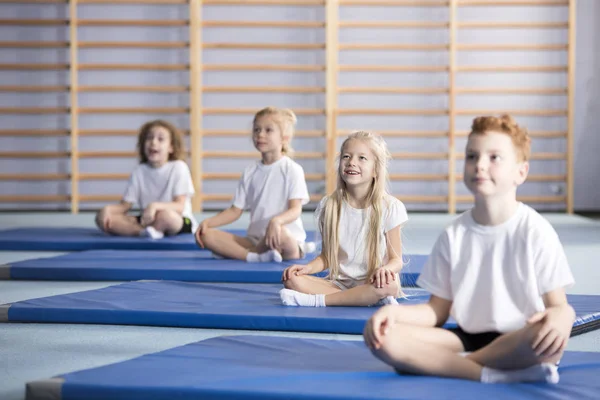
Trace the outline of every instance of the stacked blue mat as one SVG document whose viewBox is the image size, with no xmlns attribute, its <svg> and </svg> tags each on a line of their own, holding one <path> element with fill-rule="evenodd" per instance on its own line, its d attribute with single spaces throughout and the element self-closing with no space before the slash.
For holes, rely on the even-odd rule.
<svg viewBox="0 0 600 400">
<path fill-rule="evenodd" d="M 76 251 L 100 249 L 156 250 L 200 250 L 195 243 L 194 237 L 191 233 L 168 237 L 158 240 L 140 237 L 125 237 L 108 235 L 95 228 L 47 227 L 27 227 L 4 230 L 0 231 L 0 250 L 21 251 Z M 227 230 L 238 235 L 245 236 L 246 230 Z M 307 240 L 314 240 L 315 232 L 307 232 Z"/>
<path fill-rule="evenodd" d="M 525 399 L 597 399 L 600 392 L 600 353 L 566 352 L 560 364 L 560 383 L 556 385 L 540 384 L 484 384 L 463 380 L 420 376 L 398 375 L 391 368 L 375 358 L 361 341 L 342 341 L 256 336 L 236 336 L 215 338 L 140 357 L 116 364 L 70 373 L 50 380 L 28 383 L 27 388 L 27 399 L 97 400 L 101 399 L 126 400 L 138 400 L 246 399 L 395 399 L 425 400 L 432 399 L 487 399 L 502 400 Z"/>
<path fill-rule="evenodd" d="M 0 266 L 0 279 L 41 280 L 108 281 L 155 280 L 169 280 L 203 282 L 277 283 L 281 281 L 282 271 L 294 263 L 305 264 L 315 257 L 309 254 L 305 259 L 287 261 L 280 264 L 271 262 L 255 263 L 248 263 L 238 260 L 214 259 L 209 252 L 187 251 L 125 250 L 90 250 L 53 257 L 26 260 Z M 425 255 L 404 255 L 405 266 L 401 275 L 401 285 L 406 286 L 414 286 L 427 258 Z"/>
<path fill-rule="evenodd" d="M 365 323 L 375 310 L 371 307 L 287 307 L 282 305 L 278 294 L 282 284 L 198 283 L 166 281 L 140 281 L 124 283 L 100 289 L 17 302 L 0 308 L 0 321 L 11 322 L 73 323 L 137 325 L 227 329 L 239 329 L 361 334 Z M 599 303 L 600 296 L 586 295 L 569 295 L 568 300 L 575 310 L 577 315 L 572 334 L 576 335 L 599 327 L 600 321 Z M 405 289 L 407 297 L 399 301 L 405 304 L 418 304 L 428 301 L 429 293 L 419 289 Z M 456 326 L 452 320 L 446 326 Z"/>
</svg>

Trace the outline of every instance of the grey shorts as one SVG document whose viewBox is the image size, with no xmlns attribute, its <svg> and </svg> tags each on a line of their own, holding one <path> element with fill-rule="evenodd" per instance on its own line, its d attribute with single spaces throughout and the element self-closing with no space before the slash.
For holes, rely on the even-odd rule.
<svg viewBox="0 0 600 400">
<path fill-rule="evenodd" d="M 341 291 L 346 290 L 368 283 L 366 280 L 357 280 L 349 278 L 341 279 L 332 281 L 334 285 L 338 287 Z M 396 273 L 396 279 L 399 284 L 398 287 L 398 292 L 396 298 L 400 296 L 401 287 L 400 282 L 400 277 L 399 273 Z"/>
</svg>

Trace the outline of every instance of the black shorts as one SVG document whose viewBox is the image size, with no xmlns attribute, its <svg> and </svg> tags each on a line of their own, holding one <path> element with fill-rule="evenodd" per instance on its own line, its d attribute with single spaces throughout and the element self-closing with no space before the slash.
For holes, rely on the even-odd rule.
<svg viewBox="0 0 600 400">
<path fill-rule="evenodd" d="M 469 333 L 465 332 L 461 327 L 446 329 L 455 334 L 463 344 L 464 350 L 466 352 L 473 352 L 478 350 L 486 346 L 496 339 L 497 337 L 501 336 L 501 333 L 493 331 L 491 332 L 485 332 L 474 334 Z"/>
<path fill-rule="evenodd" d="M 192 220 L 187 217 L 182 217 L 183 221 L 183 223 L 182 227 L 178 233 L 177 234 L 177 235 L 185 233 L 192 233 Z M 141 215 L 139 215 L 135 217 L 139 225 L 140 223 L 141 225 Z"/>
</svg>

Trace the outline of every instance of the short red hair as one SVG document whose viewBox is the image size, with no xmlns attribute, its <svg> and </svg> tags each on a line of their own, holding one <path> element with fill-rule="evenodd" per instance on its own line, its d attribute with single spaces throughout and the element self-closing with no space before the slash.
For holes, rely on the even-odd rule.
<svg viewBox="0 0 600 400">
<path fill-rule="evenodd" d="M 507 134 L 511 139 L 516 151 L 518 161 L 523 162 L 529 160 L 531 155 L 531 140 L 526 128 L 518 125 L 511 116 L 506 114 L 499 117 L 489 116 L 483 116 L 475 118 L 473 121 L 470 135 L 477 134 L 483 134 L 491 131 Z"/>
</svg>

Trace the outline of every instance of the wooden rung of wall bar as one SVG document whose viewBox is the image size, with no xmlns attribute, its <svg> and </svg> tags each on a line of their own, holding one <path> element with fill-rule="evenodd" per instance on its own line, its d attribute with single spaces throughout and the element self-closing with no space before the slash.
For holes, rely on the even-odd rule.
<svg viewBox="0 0 600 400">
<path fill-rule="evenodd" d="M 444 181 L 448 179 L 448 174 L 390 174 L 388 178 L 392 181 Z"/>
<path fill-rule="evenodd" d="M 63 70 L 69 68 L 69 64 L 50 64 L 28 63 L 16 64 L 0 63 L 0 70 L 17 70 L 21 71 L 26 70 Z"/>
<path fill-rule="evenodd" d="M 339 87 L 338 90 L 339 93 L 366 93 L 370 94 L 372 93 L 401 94 L 422 94 L 426 95 L 431 94 L 448 94 L 448 88 L 417 88 L 395 87 Z"/>
<path fill-rule="evenodd" d="M 202 173 L 202 179 L 207 180 L 239 180 L 241 177 L 241 173 Z M 308 181 L 321 181 L 325 179 L 325 174 L 305 174 L 305 179 Z"/>
<path fill-rule="evenodd" d="M 0 174 L 0 181 L 45 181 L 62 180 L 66 180 L 70 179 L 70 174 Z"/>
<path fill-rule="evenodd" d="M 411 7 L 443 7 L 448 5 L 449 1 L 431 0 L 339 0 L 340 5 L 365 6 L 388 6 Z"/>
<path fill-rule="evenodd" d="M 325 49 L 325 43 L 202 43 L 202 49 L 245 49 L 250 50 L 255 49 L 259 50 L 263 49 L 268 50 L 318 50 Z"/>
<path fill-rule="evenodd" d="M 457 23 L 457 28 L 462 29 L 568 29 L 568 23 L 564 22 L 507 22 L 485 21 L 483 22 L 461 22 Z"/>
<path fill-rule="evenodd" d="M 79 195 L 79 200 L 82 202 L 116 202 L 121 200 L 122 199 L 122 195 L 116 194 L 113 195 L 109 194 L 95 194 L 93 195 Z"/>
<path fill-rule="evenodd" d="M 481 65 L 477 66 L 474 65 L 470 66 L 463 66 L 457 67 L 456 71 L 459 72 L 567 72 L 567 66 L 487 66 Z"/>
<path fill-rule="evenodd" d="M 6 107 L 4 108 L 0 108 L 0 114 L 58 114 L 69 113 L 69 108 L 53 108 L 49 107 L 43 108 L 37 108 L 33 107 L 29 108 L 19 108 L 15 107 L 11 108 Z"/>
<path fill-rule="evenodd" d="M 46 159 L 51 158 L 66 158 L 70 156 L 70 152 L 42 152 L 12 151 L 4 151 L 0 153 L 0 158 L 31 159 L 42 158 Z"/>
<path fill-rule="evenodd" d="M 65 48 L 69 46 L 69 42 L 57 41 L 0 41 L 0 48 Z"/>
<path fill-rule="evenodd" d="M 447 29 L 449 24 L 445 22 L 411 21 L 340 21 L 339 26 L 341 28 L 374 28 L 378 29 L 385 28 L 399 28 L 422 29 Z"/>
<path fill-rule="evenodd" d="M 79 86 L 78 91 L 81 92 L 151 92 L 174 93 L 185 92 L 189 91 L 189 87 L 185 86 Z"/>
<path fill-rule="evenodd" d="M 78 151 L 79 158 L 138 158 L 138 152 L 132 151 Z M 189 151 L 185 152 L 186 156 L 189 156 Z"/>
<path fill-rule="evenodd" d="M 431 160 L 444 160 L 448 158 L 448 153 L 444 152 L 396 152 L 391 154 L 392 158 L 395 159 Z"/>
<path fill-rule="evenodd" d="M 90 4 L 154 4 L 169 5 L 186 4 L 190 0 L 78 0 L 79 3 Z"/>
<path fill-rule="evenodd" d="M 208 129 L 203 131 L 203 137 L 211 137 L 234 136 L 247 136 L 251 135 L 250 129 L 246 130 L 212 130 Z M 325 132 L 321 130 L 297 130 L 294 135 L 296 137 L 325 137 Z"/>
<path fill-rule="evenodd" d="M 109 19 L 84 19 L 78 21 L 78 26 L 143 26 L 154 27 L 177 26 L 187 26 L 190 22 L 187 20 L 179 19 L 167 20 L 169 19 L 161 20 L 131 20 Z"/>
<path fill-rule="evenodd" d="M 202 27 L 224 27 L 247 28 L 325 28 L 325 22 L 311 21 L 234 21 L 236 20 L 230 21 L 222 20 L 224 21 L 202 21 Z"/>
<path fill-rule="evenodd" d="M 54 92 L 64 92 L 69 90 L 69 86 L 36 86 L 14 85 L 9 86 L 0 86 L 0 92 L 8 92 L 29 93 L 33 93 Z"/>
<path fill-rule="evenodd" d="M 470 110 L 464 109 L 466 110 L 457 110 L 455 111 L 457 115 L 492 115 L 509 114 L 515 116 L 545 116 L 549 117 L 554 116 L 567 116 L 567 110 Z"/>
<path fill-rule="evenodd" d="M 325 0 L 203 0 L 203 5 L 261 5 L 284 6 L 320 6 L 325 4 Z"/>
<path fill-rule="evenodd" d="M 529 203 L 566 203 L 566 196 L 517 196 L 517 200 L 522 202 Z M 474 198 L 470 195 L 463 195 L 461 196 L 456 196 L 457 202 L 464 203 L 472 203 Z"/>
<path fill-rule="evenodd" d="M 429 131 L 409 130 L 401 131 L 395 130 L 375 130 L 374 132 L 382 136 L 389 137 L 412 137 L 416 138 L 423 137 L 448 137 L 448 131 L 434 130 Z M 356 130 L 340 130 L 337 132 L 338 136 L 346 136 L 355 131 Z"/>
<path fill-rule="evenodd" d="M 457 44 L 456 46 L 458 51 L 568 51 L 568 44 Z"/>
<path fill-rule="evenodd" d="M 229 194 L 215 194 L 205 193 L 199 195 L 203 201 L 231 201 L 233 197 L 233 195 Z M 316 202 L 320 201 L 323 197 L 323 195 L 319 194 L 309 194 L 309 198 L 311 202 Z"/>
<path fill-rule="evenodd" d="M 255 151 L 204 151 L 201 155 L 205 158 L 232 158 L 251 159 L 259 157 L 259 153 Z M 294 158 L 299 159 L 321 159 L 325 157 L 324 153 L 320 152 L 294 152 Z"/>
<path fill-rule="evenodd" d="M 58 202 L 66 202 L 70 200 L 70 195 L 0 195 L 0 203 L 35 203 Z"/>
<path fill-rule="evenodd" d="M 456 88 L 455 91 L 458 94 L 503 94 L 526 95 L 565 95 L 569 92 L 567 88 L 512 88 L 490 87 L 477 87 L 469 88 L 463 87 L 465 88 Z"/>
<path fill-rule="evenodd" d="M 568 5 L 568 0 L 501 0 L 497 1 L 491 0 L 458 0 L 457 6 L 564 6 Z"/>
<path fill-rule="evenodd" d="M 185 70 L 189 69 L 189 65 L 185 64 L 110 64 L 99 63 L 95 64 L 80 64 L 78 70 L 123 70 L 125 71 L 130 70 L 151 70 L 170 71 Z"/>
<path fill-rule="evenodd" d="M 79 108 L 79 113 L 82 114 L 182 114 L 189 113 L 189 108 L 183 107 L 172 107 L 152 108 L 148 107 L 136 108 L 111 108 L 89 107 Z"/>
<path fill-rule="evenodd" d="M 9 25 L 18 26 L 55 26 L 68 25 L 70 21 L 62 19 L 0 19 L 0 26 L 5 26 Z"/>
<path fill-rule="evenodd" d="M 326 89 L 323 87 L 293 86 L 204 86 L 202 89 L 203 92 L 209 93 L 256 93 L 261 92 L 268 93 L 323 93 Z"/>
<path fill-rule="evenodd" d="M 122 173 L 79 173 L 78 179 L 81 181 L 110 180 L 125 180 L 129 178 L 130 174 Z"/>
<path fill-rule="evenodd" d="M 251 108 L 204 108 L 201 112 L 205 115 L 224 115 L 247 114 L 252 114 L 256 113 L 259 109 Z M 297 115 L 323 115 L 325 111 L 322 109 L 294 109 L 294 113 Z"/>
<path fill-rule="evenodd" d="M 49 137 L 66 136 L 70 134 L 69 130 L 32 130 L 29 129 L 25 130 L 0 130 L 0 136 L 30 137 L 49 136 Z"/>
<path fill-rule="evenodd" d="M 409 44 L 387 43 L 347 43 L 345 44 L 339 44 L 339 50 L 377 50 L 375 51 L 384 50 L 396 50 L 419 51 L 443 51 L 448 50 L 448 44 Z"/>
<path fill-rule="evenodd" d="M 415 66 L 401 65 L 339 65 L 339 71 L 354 72 L 416 72 L 420 73 L 429 72 L 448 72 L 448 66 L 424 66 L 413 65 Z"/>
<path fill-rule="evenodd" d="M 171 48 L 184 48 L 188 47 L 189 43 L 182 41 L 166 41 L 140 42 L 118 41 L 114 41 L 108 42 L 100 41 L 88 42 L 79 42 L 78 47 L 83 48 Z"/>
<path fill-rule="evenodd" d="M 564 138 L 567 136 L 567 132 L 563 131 L 528 131 L 529 136 L 539 138 Z M 456 130 L 456 136 L 463 137 L 469 135 L 470 131 L 466 130 Z"/>
<path fill-rule="evenodd" d="M 373 109 L 369 108 L 363 109 L 355 108 L 351 109 L 347 108 L 342 108 L 337 110 L 337 115 L 353 115 L 357 114 L 368 115 L 447 115 L 448 110 L 443 109 Z"/>
<path fill-rule="evenodd" d="M 325 71 L 325 65 L 309 65 L 263 64 L 207 64 L 203 66 L 203 71 L 273 71 L 308 72 L 314 72 Z"/>
</svg>

